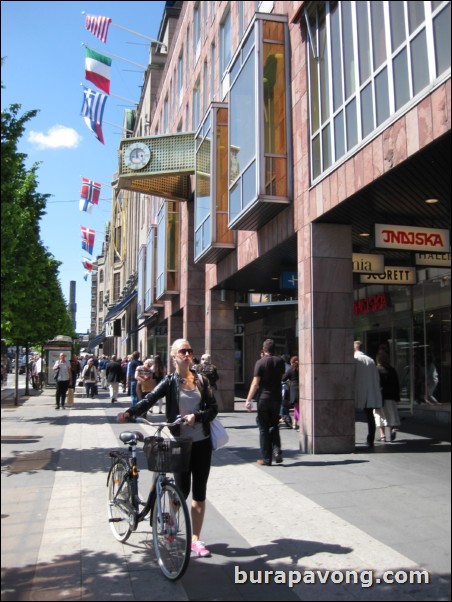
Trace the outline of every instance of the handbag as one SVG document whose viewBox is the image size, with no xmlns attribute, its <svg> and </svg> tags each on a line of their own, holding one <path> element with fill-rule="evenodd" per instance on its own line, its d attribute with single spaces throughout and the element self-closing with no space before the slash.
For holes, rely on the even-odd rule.
<svg viewBox="0 0 452 602">
<path fill-rule="evenodd" d="M 217 416 L 213 421 L 210 422 L 210 433 L 212 445 L 213 450 L 216 450 L 226 445 L 229 440 L 229 436 L 226 431 L 223 425 Z"/>
</svg>

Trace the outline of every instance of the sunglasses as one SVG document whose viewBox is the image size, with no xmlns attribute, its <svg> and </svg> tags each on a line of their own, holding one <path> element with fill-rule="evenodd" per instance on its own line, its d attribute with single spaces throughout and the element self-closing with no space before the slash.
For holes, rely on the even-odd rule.
<svg viewBox="0 0 452 602">
<path fill-rule="evenodd" d="M 188 354 L 188 355 L 192 355 L 193 353 L 193 349 L 189 348 L 186 348 L 178 350 L 178 354 L 180 355 L 184 355 L 184 356 Z"/>
</svg>

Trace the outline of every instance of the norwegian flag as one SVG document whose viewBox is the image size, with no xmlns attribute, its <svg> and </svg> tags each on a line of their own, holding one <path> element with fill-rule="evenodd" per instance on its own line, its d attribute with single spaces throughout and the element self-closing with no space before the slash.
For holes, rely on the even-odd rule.
<svg viewBox="0 0 452 602">
<path fill-rule="evenodd" d="M 90 213 L 94 205 L 97 205 L 99 200 L 101 188 L 101 184 L 82 177 L 82 186 L 80 196 L 80 210 Z"/>
<path fill-rule="evenodd" d="M 82 249 L 92 255 L 94 246 L 95 234 L 95 230 L 88 228 L 84 226 L 81 226 L 82 245 Z"/>
<path fill-rule="evenodd" d="M 82 258 L 82 263 L 86 270 L 90 271 L 89 272 L 93 271 L 94 265 L 92 261 L 88 259 L 84 258 Z"/>
<path fill-rule="evenodd" d="M 85 19 L 85 28 L 103 42 L 106 43 L 108 33 L 108 29 L 111 22 L 111 18 L 106 17 L 102 16 L 97 16 L 87 15 Z"/>
</svg>

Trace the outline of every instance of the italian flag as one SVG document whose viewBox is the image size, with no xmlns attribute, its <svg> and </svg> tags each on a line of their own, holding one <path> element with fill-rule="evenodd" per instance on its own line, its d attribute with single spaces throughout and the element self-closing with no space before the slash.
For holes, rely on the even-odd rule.
<svg viewBox="0 0 452 602">
<path fill-rule="evenodd" d="M 95 86 L 110 95 L 110 81 L 111 59 L 92 50 L 86 47 L 85 70 L 85 78 L 93 83 Z"/>
</svg>

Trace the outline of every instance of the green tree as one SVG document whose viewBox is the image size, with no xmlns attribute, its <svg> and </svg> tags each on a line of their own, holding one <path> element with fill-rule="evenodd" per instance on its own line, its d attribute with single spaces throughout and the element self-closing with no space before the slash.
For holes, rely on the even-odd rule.
<svg viewBox="0 0 452 602">
<path fill-rule="evenodd" d="M 34 110 L 20 115 L 21 105 L 15 103 L 1 113 L 1 311 L 2 337 L 11 342 L 38 344 L 59 334 L 76 337 L 58 278 L 58 269 L 61 262 L 56 261 L 40 241 L 40 220 L 45 211 L 46 202 L 50 195 L 38 193 L 37 163 L 27 170 L 25 163 L 27 155 L 18 152 L 18 143 L 24 132 L 27 123 L 38 113 Z"/>
</svg>

